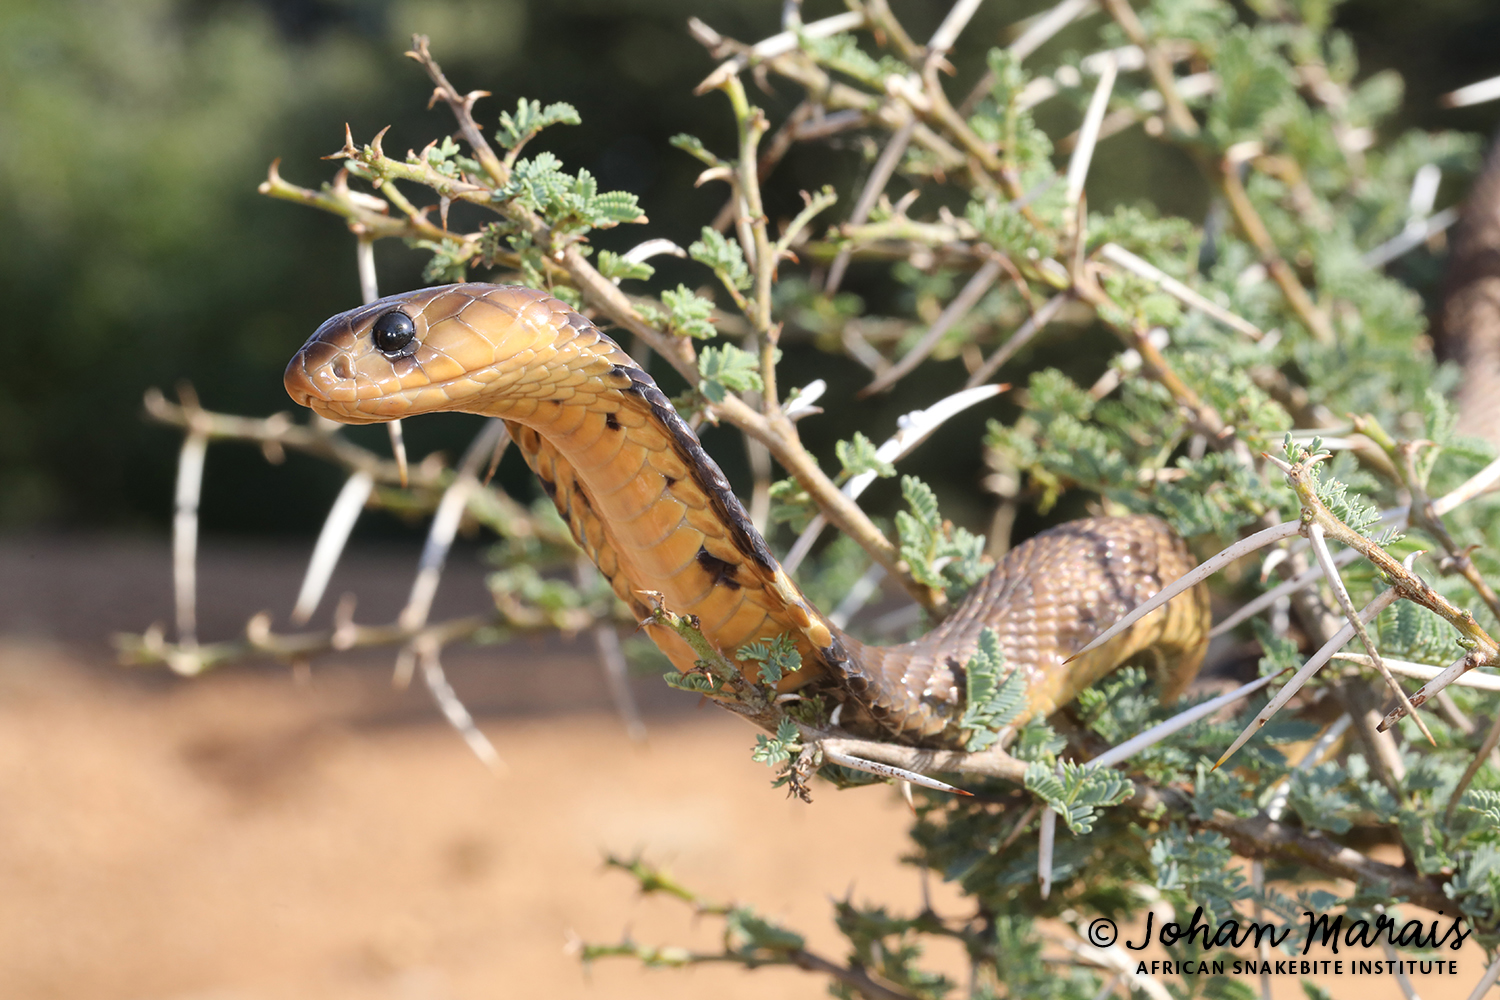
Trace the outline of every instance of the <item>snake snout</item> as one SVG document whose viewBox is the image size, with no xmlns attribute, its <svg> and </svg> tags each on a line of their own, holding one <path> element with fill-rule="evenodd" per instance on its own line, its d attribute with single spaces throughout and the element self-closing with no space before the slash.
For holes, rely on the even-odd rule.
<svg viewBox="0 0 1500 1000">
<path fill-rule="evenodd" d="M 304 406 L 314 407 L 314 402 L 327 402 L 349 395 L 353 389 L 350 381 L 354 373 L 347 353 L 338 346 L 316 339 L 304 346 L 291 360 L 284 375 L 284 386 L 293 400 Z"/>
</svg>

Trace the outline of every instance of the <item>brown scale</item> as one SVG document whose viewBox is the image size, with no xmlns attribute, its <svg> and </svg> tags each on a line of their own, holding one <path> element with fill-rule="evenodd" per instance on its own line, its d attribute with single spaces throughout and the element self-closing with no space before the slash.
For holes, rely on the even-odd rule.
<svg viewBox="0 0 1500 1000">
<path fill-rule="evenodd" d="M 1102 648 L 1064 668 L 1062 661 L 1129 610 L 1194 565 L 1182 544 L 1160 520 L 1147 517 L 1089 519 L 1064 525 L 1016 547 L 943 624 L 915 642 L 893 647 L 864 646 L 831 626 L 781 570 L 718 469 L 651 379 L 588 320 L 545 294 L 524 288 L 471 284 L 429 289 L 391 297 L 332 318 L 317 331 L 288 367 L 286 384 L 293 398 L 338 421 L 371 422 L 443 409 L 500 416 L 579 543 L 619 596 L 641 618 L 647 612 L 640 591 L 659 591 L 671 611 L 697 616 L 704 634 L 730 658 L 746 643 L 791 633 L 803 658 L 803 669 L 782 679 L 780 690 L 822 690 L 844 705 L 839 725 L 852 732 L 932 745 L 954 745 L 963 706 L 964 668 L 984 627 L 996 628 L 1007 662 L 1028 675 L 1028 713 L 1050 713 L 1121 662 L 1147 654 L 1161 673 L 1166 697 L 1176 696 L 1194 675 L 1206 647 L 1209 608 L 1203 586 L 1183 594 Z M 392 358 L 373 346 L 371 327 L 395 308 L 411 317 L 416 334 L 409 356 Z M 696 658 L 684 641 L 663 627 L 648 630 L 679 671 L 692 669 Z"/>
</svg>

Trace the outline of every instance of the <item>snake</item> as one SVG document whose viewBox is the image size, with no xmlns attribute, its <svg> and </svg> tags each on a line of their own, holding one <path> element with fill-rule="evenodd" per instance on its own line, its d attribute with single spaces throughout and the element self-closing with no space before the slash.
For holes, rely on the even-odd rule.
<svg viewBox="0 0 1500 1000">
<path fill-rule="evenodd" d="M 865 644 L 829 622 L 782 568 L 717 465 L 649 374 L 588 318 L 548 293 L 518 286 L 463 282 L 393 295 L 334 316 L 320 326 L 290 361 L 283 381 L 291 399 L 332 420 L 350 424 L 382 422 L 438 411 L 462 411 L 501 419 L 578 544 L 678 671 L 691 672 L 700 658 L 678 632 L 653 619 L 648 593 L 678 615 L 694 617 L 703 636 L 753 684 L 759 681 L 760 662 L 741 651 L 786 636 L 794 642 L 802 664 L 774 682 L 777 694 L 827 697 L 838 728 L 851 735 L 921 747 L 961 748 L 969 668 L 986 628 L 994 630 L 1006 672 L 1021 671 L 1025 702 L 1013 725 L 1053 713 L 1121 664 L 1138 661 L 1155 674 L 1163 700 L 1174 700 L 1194 678 L 1206 652 L 1210 615 L 1206 586 L 1199 582 L 1101 646 L 1068 661 L 1099 634 L 1196 564 L 1183 541 L 1160 519 L 1147 515 L 1085 518 L 1051 528 L 1010 549 L 944 620 L 915 641 L 886 647 Z"/>
</svg>

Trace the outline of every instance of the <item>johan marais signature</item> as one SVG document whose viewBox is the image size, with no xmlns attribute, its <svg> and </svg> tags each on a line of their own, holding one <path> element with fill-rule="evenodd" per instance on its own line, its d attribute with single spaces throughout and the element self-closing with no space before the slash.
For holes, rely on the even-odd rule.
<svg viewBox="0 0 1500 1000">
<path fill-rule="evenodd" d="M 1472 930 L 1460 930 L 1462 917 L 1455 917 L 1439 937 L 1439 920 L 1433 920 L 1429 925 L 1415 919 L 1401 923 L 1386 914 L 1377 915 L 1373 922 L 1362 918 L 1354 920 L 1345 927 L 1345 914 L 1330 918 L 1328 914 L 1304 911 L 1306 930 L 1301 955 L 1306 956 L 1316 940 L 1337 955 L 1341 944 L 1348 947 L 1372 948 L 1384 941 L 1395 947 L 1417 950 L 1437 950 L 1446 944 L 1453 951 L 1459 950 Z M 1293 927 L 1266 922 L 1225 919 L 1215 927 L 1204 919 L 1204 908 L 1199 906 L 1186 927 L 1174 921 L 1164 922 L 1156 933 L 1156 941 L 1165 946 L 1198 941 L 1206 952 L 1216 947 L 1240 948 L 1250 941 L 1258 948 L 1264 939 L 1272 947 L 1279 947 L 1291 933 Z M 1130 950 L 1143 951 L 1152 941 L 1156 914 L 1148 911 L 1147 926 L 1139 943 L 1126 940 L 1123 945 Z M 1088 937 L 1095 936 L 1091 925 Z"/>
</svg>

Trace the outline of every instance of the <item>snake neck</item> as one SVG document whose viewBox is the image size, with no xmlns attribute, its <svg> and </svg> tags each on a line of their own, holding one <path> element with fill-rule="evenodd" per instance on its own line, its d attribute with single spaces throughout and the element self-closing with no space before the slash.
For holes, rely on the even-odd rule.
<svg viewBox="0 0 1500 1000">
<path fill-rule="evenodd" d="M 830 624 L 787 576 L 716 465 L 652 379 L 603 334 L 595 342 L 554 362 L 585 371 L 589 377 L 561 398 L 521 398 L 509 392 L 480 411 L 506 420 L 516 444 L 584 552 L 640 621 L 651 613 L 644 592 L 659 592 L 663 605 L 678 614 L 695 616 L 703 635 L 753 682 L 759 679 L 759 665 L 739 659 L 743 646 L 790 634 L 804 664 L 778 681 L 777 691 L 788 692 L 821 683 L 841 701 L 854 692 L 845 678 L 858 675 L 860 646 Z M 664 626 L 649 622 L 643 627 L 680 672 L 692 671 L 699 658 L 681 637 Z"/>
</svg>

